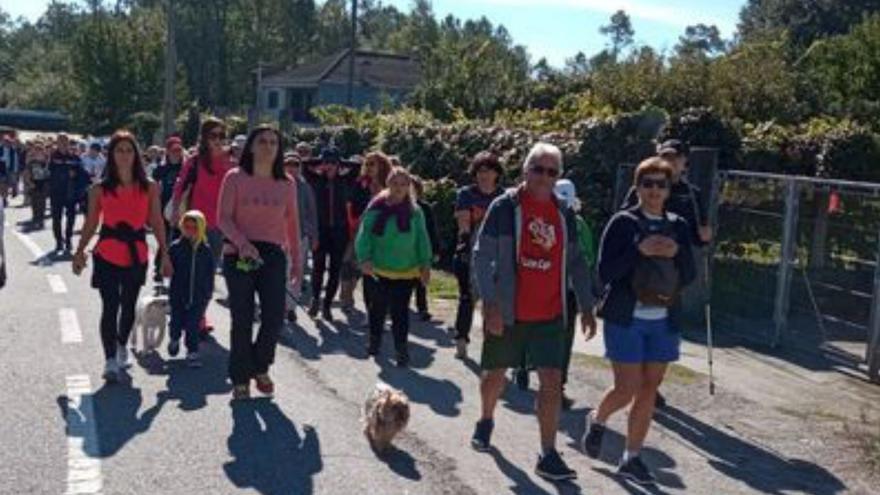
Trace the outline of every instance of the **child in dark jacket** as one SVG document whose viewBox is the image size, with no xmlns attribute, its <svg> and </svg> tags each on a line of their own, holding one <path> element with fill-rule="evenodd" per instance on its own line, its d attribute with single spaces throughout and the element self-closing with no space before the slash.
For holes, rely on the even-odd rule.
<svg viewBox="0 0 880 495">
<path fill-rule="evenodd" d="M 413 188 L 417 201 L 417 206 L 424 212 L 426 226 L 430 240 L 435 263 L 439 258 L 440 246 L 432 206 L 424 200 L 424 185 L 422 179 L 418 177 L 414 177 L 413 182 Z M 428 309 L 427 287 L 424 284 L 420 283 L 416 287 L 416 304 L 419 317 L 422 321 L 429 321 L 433 318 Z"/>
<path fill-rule="evenodd" d="M 185 331 L 185 343 L 187 350 L 187 362 L 190 367 L 201 367 L 198 353 L 199 339 L 199 322 L 203 318 L 214 289 L 215 260 L 207 241 L 205 216 L 199 211 L 194 210 L 188 212 L 181 218 L 179 226 L 182 236 L 172 243 L 169 249 L 169 253 L 174 270 L 171 280 L 169 297 L 171 309 L 169 353 L 173 358 L 179 351 L 181 332 Z"/>
</svg>

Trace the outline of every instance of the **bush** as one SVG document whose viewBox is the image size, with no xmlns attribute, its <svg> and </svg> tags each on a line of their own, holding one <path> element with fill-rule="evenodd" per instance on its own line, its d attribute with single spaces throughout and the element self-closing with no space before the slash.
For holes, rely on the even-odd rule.
<svg viewBox="0 0 880 495">
<path fill-rule="evenodd" d="M 713 147 L 719 149 L 719 169 L 736 169 L 740 162 L 741 139 L 739 133 L 731 123 L 720 116 L 714 109 L 705 107 L 698 107 L 689 109 L 670 117 L 667 123 L 660 131 L 657 137 L 658 143 L 670 139 L 677 139 L 687 142 L 691 146 L 698 146 Z"/>
</svg>

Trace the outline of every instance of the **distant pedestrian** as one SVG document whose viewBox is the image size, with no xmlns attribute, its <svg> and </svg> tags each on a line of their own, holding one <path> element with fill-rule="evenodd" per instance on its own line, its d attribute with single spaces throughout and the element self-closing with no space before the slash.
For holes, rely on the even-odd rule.
<svg viewBox="0 0 880 495">
<path fill-rule="evenodd" d="M 171 137 L 166 142 L 165 160 L 152 172 L 152 179 L 160 186 L 160 199 L 169 242 L 174 240 L 178 233 L 178 224 L 171 224 L 170 217 L 174 216 L 169 205 L 173 205 L 172 200 L 174 187 L 184 163 L 184 155 L 181 141 L 179 137 Z M 157 258 L 154 262 L 154 282 L 162 283 L 160 260 Z M 165 215 L 166 210 L 173 214 Z"/>
<path fill-rule="evenodd" d="M 301 236 L 301 271 L 305 273 L 308 251 L 317 249 L 318 241 L 318 230 L 316 205 L 314 195 L 310 185 L 306 182 L 301 173 L 302 167 L 302 161 L 296 153 L 286 153 L 284 160 L 285 172 L 296 182 Z M 288 294 L 286 308 L 287 320 L 292 323 L 297 320 L 295 305 L 300 301 L 302 291 L 306 288 L 304 281 L 300 279 L 288 286 Z M 294 262 L 288 258 L 288 263 Z"/>
<path fill-rule="evenodd" d="M 43 142 L 36 142 L 32 146 L 27 155 L 27 162 L 23 175 L 23 179 L 31 200 L 31 207 L 32 213 L 31 226 L 35 229 L 43 229 L 45 220 L 47 200 L 49 192 L 50 173 L 47 153 Z"/>
<path fill-rule="evenodd" d="M 418 177 L 413 177 L 413 189 L 415 196 L 417 205 L 423 212 L 433 254 L 432 261 L 434 263 L 438 261 L 440 254 L 440 244 L 434 217 L 433 206 L 424 200 L 424 183 L 422 179 Z M 416 298 L 416 306 L 419 318 L 426 322 L 431 320 L 432 316 L 429 310 L 428 292 L 428 288 L 426 284 L 419 282 L 415 288 Z"/>
<path fill-rule="evenodd" d="M 94 249 L 91 285 L 99 291 L 102 300 L 101 335 L 106 362 L 103 376 L 109 382 L 117 381 L 122 370 L 129 367 L 127 344 L 134 322 L 136 305 L 140 288 L 144 285 L 149 257 L 146 240 L 147 226 L 151 228 L 162 254 L 162 265 L 166 276 L 171 276 L 173 270 L 167 248 L 164 225 L 160 210 L 159 188 L 146 175 L 138 144 L 134 136 L 126 131 L 117 131 L 110 140 L 106 173 L 103 180 L 90 189 L 88 214 L 73 261 L 73 270 L 78 276 L 86 266 L 86 249 L 100 226 L 99 239 Z"/>
<path fill-rule="evenodd" d="M 50 196 L 53 232 L 56 245 L 55 252 L 71 252 L 73 231 L 76 219 L 76 210 L 83 191 L 83 176 L 88 177 L 82 165 L 80 157 L 70 145 L 69 138 L 64 134 L 59 134 L 56 143 L 56 150 L 49 158 L 50 182 Z M 62 216 L 66 220 L 62 231 Z"/>
</svg>

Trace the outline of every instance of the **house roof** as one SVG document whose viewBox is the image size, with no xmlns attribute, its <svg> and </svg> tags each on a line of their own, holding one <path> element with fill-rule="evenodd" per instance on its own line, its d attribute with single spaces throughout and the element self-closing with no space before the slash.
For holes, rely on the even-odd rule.
<svg viewBox="0 0 880 495">
<path fill-rule="evenodd" d="M 392 89 L 412 89 L 418 84 L 421 78 L 420 66 L 416 60 L 408 56 L 357 49 L 355 57 L 355 84 Z M 315 87 L 324 82 L 343 84 L 348 84 L 349 72 L 350 48 L 338 53 L 298 67 L 274 73 L 263 78 L 261 86 L 288 87 Z"/>
</svg>

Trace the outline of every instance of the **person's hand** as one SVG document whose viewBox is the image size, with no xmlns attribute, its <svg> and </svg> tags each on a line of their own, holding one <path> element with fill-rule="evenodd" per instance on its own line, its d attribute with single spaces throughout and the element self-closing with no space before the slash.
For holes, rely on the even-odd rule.
<svg viewBox="0 0 880 495">
<path fill-rule="evenodd" d="M 589 311 L 581 313 L 581 329 L 585 336 L 587 341 L 588 341 L 595 337 L 597 330 L 597 324 L 595 316 L 590 312 Z"/>
<path fill-rule="evenodd" d="M 713 235 L 712 227 L 708 225 L 704 225 L 699 227 L 699 234 L 700 240 L 704 243 L 709 243 L 712 241 Z"/>
<path fill-rule="evenodd" d="M 245 259 L 257 260 L 261 260 L 259 252 L 255 246 L 251 243 L 249 241 L 245 241 L 239 248 L 239 257 Z"/>
<path fill-rule="evenodd" d="M 672 239 L 665 237 L 663 237 L 658 243 L 656 256 L 664 258 L 673 258 L 677 255 L 679 248 L 678 244 Z"/>
<path fill-rule="evenodd" d="M 430 281 L 431 277 L 431 272 L 430 268 L 423 268 L 421 271 L 420 275 L 420 279 L 423 286 L 427 287 Z"/>
<path fill-rule="evenodd" d="M 360 265 L 361 271 L 364 276 L 374 277 L 374 270 L 373 263 L 370 261 L 365 261 Z"/>
<path fill-rule="evenodd" d="M 87 264 L 86 254 L 81 250 L 78 249 L 73 257 L 72 264 L 73 273 L 78 276 L 82 273 Z"/>
<path fill-rule="evenodd" d="M 487 334 L 498 337 L 503 334 L 503 317 L 501 311 L 500 305 L 496 303 L 484 303 L 483 310 L 484 324 L 484 328 Z"/>
<path fill-rule="evenodd" d="M 659 252 L 662 241 L 662 237 L 657 235 L 650 235 L 643 239 L 638 245 L 638 249 L 641 254 L 646 257 L 654 257 L 659 256 Z"/>
<path fill-rule="evenodd" d="M 169 255 L 166 251 L 162 254 L 161 265 L 161 273 L 163 277 L 168 278 L 172 278 L 174 271 L 173 266 Z"/>
</svg>

